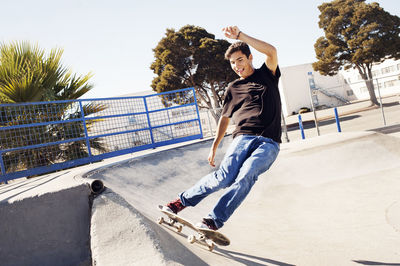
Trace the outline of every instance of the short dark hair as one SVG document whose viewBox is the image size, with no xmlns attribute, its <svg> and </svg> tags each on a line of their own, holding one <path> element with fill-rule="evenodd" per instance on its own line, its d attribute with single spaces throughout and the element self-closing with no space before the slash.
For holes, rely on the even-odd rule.
<svg viewBox="0 0 400 266">
<path fill-rule="evenodd" d="M 251 53 L 249 46 L 244 42 L 240 41 L 234 43 L 229 46 L 225 54 L 225 59 L 229 60 L 232 54 L 238 51 L 240 51 L 244 54 L 245 54 L 248 59 Z"/>
</svg>

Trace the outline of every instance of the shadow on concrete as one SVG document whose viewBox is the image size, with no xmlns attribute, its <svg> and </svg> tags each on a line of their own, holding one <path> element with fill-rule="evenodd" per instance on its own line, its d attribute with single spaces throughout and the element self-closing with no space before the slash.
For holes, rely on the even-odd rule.
<svg viewBox="0 0 400 266">
<path fill-rule="evenodd" d="M 307 120 L 302 122 L 303 124 L 304 129 L 308 129 L 315 128 L 315 124 L 314 120 Z M 328 119 L 330 120 L 319 121 L 318 124 L 320 126 L 324 126 L 333 124 L 337 123 L 335 119 Z M 361 117 L 360 115 L 352 115 L 350 116 L 340 117 L 340 122 L 342 122 L 352 120 Z M 299 130 L 299 125 L 298 123 L 295 123 L 287 125 L 287 129 L 288 131 L 292 131 Z"/>
<path fill-rule="evenodd" d="M 216 254 L 218 254 L 225 257 L 243 264 L 246 265 L 250 265 L 254 266 L 263 265 L 266 263 L 273 265 L 284 266 L 294 266 L 294 264 L 290 264 L 270 259 L 251 255 L 232 251 L 228 251 L 217 247 L 214 250 L 220 252 Z M 261 262 L 262 263 L 258 263 L 253 260 L 256 260 Z"/>
<path fill-rule="evenodd" d="M 395 106 L 400 105 L 400 103 L 398 102 L 392 102 L 390 103 L 385 103 L 381 105 L 384 107 L 391 107 Z"/>
<path fill-rule="evenodd" d="M 400 263 L 393 263 L 377 262 L 372 261 L 358 260 L 353 260 L 354 262 L 364 265 L 379 265 L 396 266 L 400 266 Z"/>
<path fill-rule="evenodd" d="M 40 178 L 36 178 L 31 182 L 33 183 L 24 183 L 20 185 L 14 185 L 16 186 L 9 185 L 5 186 L 6 189 L 0 189 L 0 195 L 19 188 L 27 186 L 28 188 L 24 190 L 22 190 L 18 193 L 14 194 L 12 194 L 12 196 L 5 198 L 1 201 L 7 201 L 12 198 L 16 197 L 16 196 L 24 193 L 30 190 L 34 189 L 52 181 L 64 175 L 66 175 L 70 172 L 67 172 L 63 173 L 46 180 L 45 182 L 39 182 L 43 179 L 47 178 L 47 176 L 44 176 Z M 35 183 L 35 185 L 32 184 Z"/>
<path fill-rule="evenodd" d="M 378 128 L 368 130 L 368 131 L 372 131 L 385 134 L 390 134 L 400 132 L 400 124 L 396 125 L 389 126 Z"/>
</svg>

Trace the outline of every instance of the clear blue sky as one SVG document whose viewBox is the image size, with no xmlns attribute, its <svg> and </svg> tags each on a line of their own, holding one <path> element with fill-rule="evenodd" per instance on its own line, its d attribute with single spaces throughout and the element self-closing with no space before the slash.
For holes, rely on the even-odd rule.
<svg viewBox="0 0 400 266">
<path fill-rule="evenodd" d="M 220 30 L 226 25 L 236 25 L 244 32 L 254 37 L 267 41 L 278 48 L 279 61 L 280 67 L 315 62 L 314 43 L 323 33 L 318 27 L 319 5 L 329 0 L 250 0 L 246 1 L 208 0 L 197 1 L 169 0 L 150 0 L 144 1 L 128 0 L 1 0 L 0 42 L 5 43 L 17 40 L 27 40 L 47 50 L 57 47 L 64 49 L 63 63 L 76 73 L 83 74 L 91 72 L 95 75 L 91 80 L 95 87 L 83 98 L 110 97 L 142 91 L 151 90 L 150 84 L 154 76 L 149 67 L 154 59 L 152 50 L 164 35 L 167 28 L 178 30 L 183 26 L 189 24 L 203 27 L 219 39 L 225 38 Z M 379 5 L 392 14 L 400 16 L 400 0 L 378 0 Z M 257 68 L 265 58 L 253 51 L 255 57 L 254 64 Z"/>
</svg>

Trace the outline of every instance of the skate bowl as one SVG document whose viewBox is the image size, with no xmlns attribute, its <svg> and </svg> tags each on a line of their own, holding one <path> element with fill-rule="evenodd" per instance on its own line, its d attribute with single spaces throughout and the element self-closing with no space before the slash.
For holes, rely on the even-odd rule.
<svg viewBox="0 0 400 266">
<path fill-rule="evenodd" d="M 296 265 L 400 265 L 400 257 L 398 249 L 400 245 L 400 197 L 398 191 L 400 184 L 400 138 L 369 132 L 355 132 L 328 135 L 281 145 L 281 152 L 277 160 L 268 172 L 261 175 L 249 195 L 221 230 L 232 241 L 230 246 L 216 248 L 213 253 L 200 245 L 186 243 L 186 237 L 190 231 L 185 228 L 180 235 L 157 224 L 156 220 L 161 215 L 156 206 L 168 202 L 212 170 L 206 161 L 212 140 L 205 140 L 144 155 L 75 169 L 49 175 L 42 182 L 31 180 L 26 184 L 0 187 L 0 217 L 8 216 L 6 230 L 0 229 L 1 246 L 0 256 L 15 260 L 17 255 L 25 256 L 42 265 L 52 265 L 43 260 L 46 248 L 53 241 L 53 252 L 59 250 L 80 250 L 79 258 L 74 265 Z M 65 240 L 64 228 L 56 230 L 41 229 L 36 225 L 50 225 L 53 219 L 63 219 L 69 224 L 76 205 L 83 206 L 76 216 L 83 220 L 77 227 L 80 241 L 65 247 L 55 241 Z M 187 208 L 182 211 L 182 216 L 196 222 L 209 212 L 223 190 L 208 197 L 195 208 Z M 15 223 L 22 216 L 26 215 L 28 209 L 41 209 L 50 202 L 58 202 L 52 211 L 54 216 L 35 211 L 36 217 Z M 107 188 L 89 202 L 90 187 L 81 185 L 89 180 L 101 180 Z M 225 151 L 231 142 L 231 136 L 226 136 L 223 141 L 217 154 L 216 162 L 220 162 Z M 63 184 L 57 185 L 52 194 L 44 187 L 63 179 L 68 185 Z M 38 196 L 27 197 L 20 191 L 29 189 Z M 27 255 L 25 246 L 37 248 Z M 69 215 L 61 216 L 60 211 L 63 207 Z M 71 206 L 61 206 L 61 202 L 69 202 Z M 10 216 L 10 208 L 19 215 Z M 52 195 L 57 198 L 37 200 Z M 26 228 L 16 234 L 17 227 Z M 65 260 L 65 264 L 60 263 L 56 265 L 72 265 Z M 24 263 L 32 266 L 38 263 Z M 32 232 L 43 237 L 35 237 Z M 14 241 L 21 238 L 25 241 Z"/>
<path fill-rule="evenodd" d="M 1 265 L 91 265 L 90 246 L 90 206 L 88 198 L 90 194 L 90 189 L 86 184 L 81 184 L 76 186 L 67 188 L 54 192 L 47 192 L 20 200 L 11 202 L 3 201 L 0 204 L 0 215 L 1 219 L 0 234 L 0 249 Z M 6 192 L 2 189 L 0 189 L 0 195 Z M 30 188 L 35 186 L 34 182 Z"/>
<path fill-rule="evenodd" d="M 352 265 L 367 263 L 400 263 L 400 257 L 396 247 L 400 246 L 399 217 L 397 212 L 400 198 L 398 191 L 400 184 L 400 142 L 399 138 L 371 132 L 355 132 L 351 133 L 332 134 L 316 138 L 281 145 L 281 152 L 276 162 L 267 173 L 262 174 L 248 197 L 220 231 L 231 239 L 231 246 L 218 249 L 212 254 L 197 246 L 185 244 L 185 230 L 181 236 L 164 229 L 174 238 L 207 264 L 216 265 Z M 160 214 L 155 206 L 168 202 L 212 170 L 207 162 L 207 158 L 212 139 L 123 161 L 87 173 L 82 177 L 100 179 L 110 187 L 153 223 Z M 223 191 L 208 197 L 195 208 L 186 208 L 181 215 L 192 221 L 198 221 L 212 209 L 213 205 Z M 220 162 L 225 151 L 231 141 L 231 137 L 225 137 L 217 154 L 216 162 Z"/>
<path fill-rule="evenodd" d="M 204 265 L 203 261 L 189 251 L 166 232 L 142 215 L 120 196 L 109 188 L 105 188 L 100 180 L 83 180 L 78 177 L 67 177 L 61 184 L 54 184 L 47 186 L 64 175 L 60 174 L 52 177 L 42 178 L 27 183 L 21 183 L 0 189 L 0 195 L 5 194 L 12 188 L 19 190 L 18 194 L 13 194 L 14 198 L 31 190 L 40 189 L 36 196 L 9 200 L 3 198 L 0 207 L 0 215 L 2 222 L 0 229 L 0 249 L 1 265 L 141 265 L 145 264 L 156 265 L 184 265 L 185 261 L 190 261 L 195 265 Z"/>
</svg>

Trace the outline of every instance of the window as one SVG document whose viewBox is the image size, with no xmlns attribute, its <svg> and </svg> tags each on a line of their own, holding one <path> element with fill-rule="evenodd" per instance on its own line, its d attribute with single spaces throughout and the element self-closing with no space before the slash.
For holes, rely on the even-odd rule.
<svg viewBox="0 0 400 266">
<path fill-rule="evenodd" d="M 347 95 L 347 96 L 351 96 L 355 94 L 354 93 L 353 90 L 348 90 L 346 91 Z"/>
<path fill-rule="evenodd" d="M 394 65 L 390 66 L 387 67 L 383 68 L 382 69 L 382 74 L 385 74 L 390 73 L 396 71 L 396 66 Z"/>
<path fill-rule="evenodd" d="M 388 80 L 390 81 L 385 81 L 384 83 L 384 87 L 387 88 L 396 86 L 398 82 L 398 80 Z"/>
<path fill-rule="evenodd" d="M 376 77 L 376 76 L 380 75 L 380 70 L 375 70 L 373 71 L 372 72 L 372 77 Z"/>
</svg>

